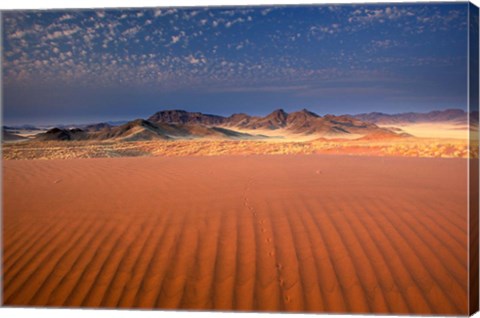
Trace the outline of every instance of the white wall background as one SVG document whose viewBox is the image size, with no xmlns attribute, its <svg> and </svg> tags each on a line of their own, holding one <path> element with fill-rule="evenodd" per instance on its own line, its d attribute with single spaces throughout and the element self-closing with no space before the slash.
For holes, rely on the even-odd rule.
<svg viewBox="0 0 480 318">
<path fill-rule="evenodd" d="M 343 3 L 357 3 L 380 2 L 383 1 L 367 0 L 357 1 L 351 0 L 244 0 L 173 0 L 168 1 L 150 0 L 64 0 L 43 0 L 39 1 L 27 0 L 0 0 L 0 10 L 17 9 L 39 9 L 62 8 L 96 8 L 109 7 L 113 8 L 124 7 L 144 7 L 167 6 L 232 5 L 281 4 L 302 4 Z M 198 318 L 301 318 L 315 317 L 324 318 L 331 316 L 336 318 L 359 317 L 370 317 L 361 315 L 324 315 L 302 314 L 269 314 L 247 313 L 222 313 L 200 312 L 144 311 L 116 310 L 90 310 L 68 309 L 54 309 L 0 308 L 0 318 L 7 318 L 13 317 L 18 318 L 31 317 L 48 318 L 78 318 L 82 317 L 95 318 L 148 318 L 152 317 L 171 318 L 185 318 L 189 317 Z M 473 3 L 480 7 L 480 0 L 474 0 Z M 450 0 L 437 0 L 434 2 L 453 2 Z M 389 316 L 370 316 L 380 318 Z M 480 318 L 480 314 L 476 313 L 475 317 Z M 387 2 L 405 2 L 407 1 L 389 1 Z M 427 2 L 418 0 L 414 2 Z"/>
</svg>

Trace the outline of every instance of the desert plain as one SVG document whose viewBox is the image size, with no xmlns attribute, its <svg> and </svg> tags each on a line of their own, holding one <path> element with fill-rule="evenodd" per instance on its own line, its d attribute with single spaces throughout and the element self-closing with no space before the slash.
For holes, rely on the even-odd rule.
<svg viewBox="0 0 480 318">
<path fill-rule="evenodd" d="M 382 157 L 364 157 L 337 155 L 225 155 L 227 156 L 71 159 L 67 160 L 4 160 L 3 165 L 4 198 L 3 205 L 3 237 L 4 303 L 8 306 L 46 306 L 271 311 L 446 314 L 465 314 L 467 310 L 467 240 L 466 159 Z"/>
<path fill-rule="evenodd" d="M 478 147 L 469 147 L 468 126 L 433 124 L 379 126 L 341 117 L 321 117 L 306 111 L 290 114 L 277 111 L 266 117 L 253 119 L 252 128 L 260 123 L 285 125 L 271 131 L 272 136 L 255 137 L 258 131 L 235 131 L 203 125 L 153 123 L 139 120 L 117 127 L 95 126 L 92 131 L 52 129 L 31 139 L 3 143 L 3 301 L 6 306 L 117 308 L 243 311 L 464 315 L 468 313 L 468 158 L 478 158 Z M 325 127 L 366 130 L 367 134 L 348 138 L 303 134 L 301 139 L 290 138 L 289 133 L 298 127 L 323 131 Z M 185 132 L 208 134 L 207 138 L 177 138 Z M 172 122 L 172 113 L 162 112 L 156 117 Z M 288 138 L 274 138 L 282 130 Z M 163 133 L 176 134 L 175 138 L 163 137 Z M 192 114 L 189 120 L 196 120 L 200 115 Z"/>
</svg>

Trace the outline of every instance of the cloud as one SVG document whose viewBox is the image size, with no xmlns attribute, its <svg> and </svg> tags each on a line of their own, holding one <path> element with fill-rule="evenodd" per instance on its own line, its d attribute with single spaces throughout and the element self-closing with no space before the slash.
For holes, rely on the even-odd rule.
<svg viewBox="0 0 480 318">
<path fill-rule="evenodd" d="M 47 17 L 41 14 L 4 14 L 5 49 L 4 56 L 6 81 L 15 82 L 22 80 L 45 78 L 65 82 L 107 85 L 118 82 L 140 84 L 192 87 L 198 85 L 244 83 L 254 86 L 258 84 L 273 87 L 282 82 L 292 86 L 294 82 L 315 81 L 325 81 L 342 75 L 340 70 L 368 68 L 391 69 L 393 65 L 434 65 L 438 61 L 425 59 L 412 61 L 394 60 L 385 49 L 409 47 L 411 36 L 405 43 L 393 34 L 373 32 L 362 37 L 360 44 L 343 45 L 341 36 L 353 32 L 354 26 L 363 30 L 387 30 L 371 24 L 379 22 L 391 23 L 389 31 L 404 32 L 409 22 L 412 32 L 430 32 L 456 24 L 460 25 L 463 18 L 462 10 L 418 10 L 411 16 L 412 6 L 355 7 L 350 10 L 341 9 L 333 15 L 325 8 L 311 11 L 316 13 L 315 19 L 293 19 L 278 9 L 277 14 L 271 14 L 273 7 L 238 10 L 209 9 L 203 10 L 161 8 L 144 10 L 141 18 L 138 11 L 125 10 L 93 11 L 83 14 L 59 12 Z M 335 43 L 329 48 L 321 43 L 306 43 L 312 39 L 325 39 Z M 350 18 L 359 19 L 357 23 L 347 23 Z M 322 14 L 329 14 L 332 19 L 323 19 Z M 452 37 L 443 39 L 446 42 L 456 40 Z M 462 64 L 456 60 L 447 65 Z M 338 69 L 334 71 L 325 71 L 329 67 Z M 369 57 L 370 52 L 378 53 Z M 255 24 L 246 22 L 254 20 Z"/>
<path fill-rule="evenodd" d="M 162 17 L 170 15 L 177 13 L 177 9 L 173 8 L 167 9 L 168 8 L 163 9 L 157 8 L 159 9 L 155 9 L 153 12 L 154 17 Z"/>
<path fill-rule="evenodd" d="M 171 44 L 174 44 L 180 41 L 181 37 L 181 35 L 175 35 L 177 36 L 172 36 L 171 39 Z"/>
<path fill-rule="evenodd" d="M 206 59 L 202 57 L 201 58 L 197 58 L 192 55 L 190 55 L 186 57 L 186 59 L 190 64 L 194 64 L 205 63 L 206 61 Z"/>
<path fill-rule="evenodd" d="M 348 21 L 351 25 L 351 30 L 362 29 L 378 23 L 382 24 L 391 22 L 395 23 L 396 27 L 409 34 L 416 33 L 422 33 L 427 29 L 432 32 L 443 31 L 447 31 L 451 29 L 466 29 L 466 10 L 461 11 L 457 10 L 438 10 L 438 6 L 425 5 L 423 6 L 417 5 L 415 6 L 385 6 L 360 8 L 353 11 L 348 15 Z"/>
<path fill-rule="evenodd" d="M 309 29 L 309 33 L 314 36 L 321 38 L 325 35 L 332 35 L 340 32 L 341 31 L 340 24 L 336 23 L 329 25 L 315 25 L 310 27 Z"/>
<path fill-rule="evenodd" d="M 265 8 L 267 9 L 263 9 L 261 12 L 261 15 L 265 16 L 269 14 L 269 13 L 273 11 L 273 8 Z"/>
<path fill-rule="evenodd" d="M 375 49 L 386 49 L 398 46 L 399 45 L 398 41 L 396 41 L 389 39 L 385 39 L 383 40 L 372 40 L 370 43 L 371 47 Z"/>
<path fill-rule="evenodd" d="M 63 15 L 57 20 L 61 22 L 73 19 L 74 17 L 73 15 L 69 14 L 65 14 Z"/>
<path fill-rule="evenodd" d="M 122 35 L 125 36 L 135 36 L 141 29 L 142 28 L 138 25 L 133 27 L 132 27 L 122 32 Z"/>
<path fill-rule="evenodd" d="M 19 39 L 23 37 L 26 33 L 26 32 L 21 30 L 17 30 L 17 31 L 11 34 L 9 34 L 9 38 L 12 39 Z"/>
<path fill-rule="evenodd" d="M 58 39 L 59 38 L 68 37 L 80 31 L 80 28 L 78 27 L 73 27 L 75 28 L 64 30 L 58 31 L 54 31 L 54 32 L 47 35 L 46 38 L 50 40 Z"/>
</svg>

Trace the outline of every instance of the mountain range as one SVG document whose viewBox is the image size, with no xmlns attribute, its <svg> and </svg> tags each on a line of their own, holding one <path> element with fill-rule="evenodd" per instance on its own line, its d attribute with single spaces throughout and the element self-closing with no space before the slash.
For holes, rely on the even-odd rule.
<svg viewBox="0 0 480 318">
<path fill-rule="evenodd" d="M 118 140 L 129 141 L 161 139 L 165 140 L 174 139 L 195 139 L 199 138 L 220 139 L 264 139 L 269 138 L 266 133 L 274 131 L 280 136 L 287 134 L 292 135 L 321 137 L 330 136 L 367 135 L 372 134 L 386 136 L 395 136 L 399 135 L 388 129 L 347 116 L 336 116 L 332 115 L 320 116 L 306 109 L 290 113 L 278 109 L 264 117 L 241 114 L 234 114 L 228 117 L 178 110 L 170 110 L 160 111 L 154 114 L 147 119 L 137 119 L 118 126 L 113 126 L 107 123 L 100 123 L 86 126 L 81 129 L 77 128 L 70 129 L 57 127 L 37 135 L 34 139 L 43 141 L 56 140 Z"/>
<path fill-rule="evenodd" d="M 113 124 L 109 122 L 99 123 L 71 128 L 59 126 L 35 135 L 32 139 L 42 141 L 69 140 L 118 140 L 129 141 L 158 139 L 163 140 L 192 139 L 204 138 L 215 139 L 263 139 L 287 136 L 306 136 L 311 139 L 320 138 L 343 138 L 347 137 L 380 138 L 407 136 L 399 130 L 379 127 L 378 125 L 428 122 L 438 122 L 467 123 L 467 114 L 464 110 L 454 109 L 424 113 L 412 113 L 388 114 L 376 112 L 354 115 L 329 115 L 321 116 L 306 109 L 289 113 L 280 108 L 265 116 L 253 116 L 243 113 L 234 114 L 228 117 L 181 110 L 166 110 L 160 111 L 145 119 L 137 119 L 129 122 Z M 21 140 L 21 137 L 14 133 L 17 127 L 9 127 L 3 126 L 4 140 L 8 141 Z"/>
<path fill-rule="evenodd" d="M 36 136 L 35 139 L 40 141 L 61 140 L 115 140 L 132 141 L 161 139 L 165 140 L 174 139 L 214 138 L 219 139 L 249 139 L 262 138 L 262 136 L 255 136 L 218 127 L 187 123 L 183 124 L 165 123 L 155 123 L 142 119 L 137 119 L 118 126 L 112 126 L 105 123 L 101 123 L 87 126 L 83 129 L 76 128 L 70 129 L 54 128 L 47 131 Z"/>
<path fill-rule="evenodd" d="M 365 113 L 351 116 L 359 120 L 383 125 L 417 123 L 433 123 L 446 122 L 456 124 L 467 124 L 468 118 L 468 113 L 461 109 L 448 109 L 441 111 L 433 111 L 426 113 L 418 113 L 412 112 L 393 114 L 387 114 L 378 112 Z M 473 122 L 478 123 L 478 112 L 474 112 L 472 115 Z"/>
</svg>

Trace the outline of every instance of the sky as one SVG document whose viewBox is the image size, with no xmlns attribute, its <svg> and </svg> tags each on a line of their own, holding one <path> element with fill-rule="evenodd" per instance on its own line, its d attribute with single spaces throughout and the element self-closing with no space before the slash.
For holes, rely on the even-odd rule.
<svg viewBox="0 0 480 318">
<path fill-rule="evenodd" d="M 146 118 L 160 110 L 179 109 L 224 115 L 243 112 L 255 115 L 265 115 L 278 108 L 293 111 L 306 108 L 319 114 L 353 114 L 375 111 L 394 113 L 411 111 L 422 112 L 452 108 L 467 108 L 467 3 L 445 3 L 282 6 L 164 8 L 33 11 L 2 11 L 3 124 L 38 124 L 81 123 L 140 118 Z"/>
</svg>

